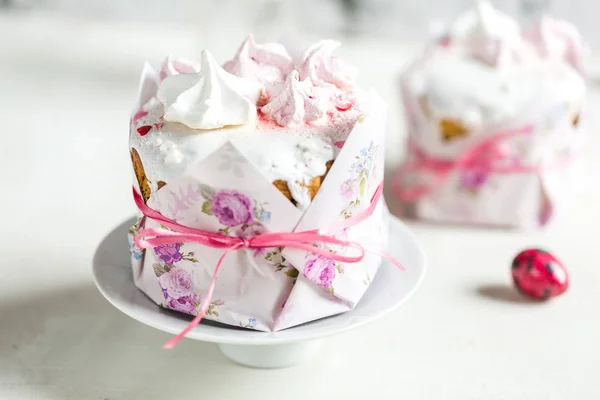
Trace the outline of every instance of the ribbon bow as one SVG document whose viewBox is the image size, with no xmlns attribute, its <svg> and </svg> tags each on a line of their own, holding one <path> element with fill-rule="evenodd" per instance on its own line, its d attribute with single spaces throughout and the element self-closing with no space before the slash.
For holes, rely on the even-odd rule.
<svg viewBox="0 0 600 400">
<path fill-rule="evenodd" d="M 136 205 L 145 216 L 160 223 L 170 229 L 154 228 L 144 229 L 137 234 L 134 239 L 137 246 L 146 249 L 166 244 L 192 242 L 206 246 L 225 250 L 216 265 L 208 291 L 202 300 L 199 312 L 196 316 L 181 333 L 167 342 L 163 347 L 168 349 L 172 348 L 202 320 L 209 306 L 215 286 L 218 272 L 226 256 L 231 252 L 244 248 L 251 249 L 277 247 L 288 247 L 302 250 L 326 257 L 339 262 L 354 263 L 361 261 L 364 257 L 366 252 L 376 254 L 389 260 L 400 269 L 404 270 L 401 264 L 390 256 L 377 250 L 364 248 L 360 243 L 337 239 L 329 235 L 357 224 L 372 215 L 382 195 L 383 187 L 383 181 L 378 187 L 371 200 L 369 207 L 342 221 L 332 225 L 327 229 L 298 232 L 278 233 L 265 233 L 249 238 L 240 238 L 183 226 L 147 206 L 138 192 L 133 188 L 133 194 Z M 346 256 L 333 253 L 326 249 L 314 245 L 319 244 L 330 244 L 358 250 L 358 254 L 353 256 Z"/>
</svg>

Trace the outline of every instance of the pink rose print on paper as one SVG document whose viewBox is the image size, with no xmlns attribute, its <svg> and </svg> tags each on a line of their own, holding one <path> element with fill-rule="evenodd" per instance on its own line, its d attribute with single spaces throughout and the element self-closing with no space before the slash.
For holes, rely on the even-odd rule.
<svg viewBox="0 0 600 400">
<path fill-rule="evenodd" d="M 161 275 L 158 280 L 160 286 L 166 298 L 179 299 L 179 298 L 192 295 L 193 287 L 192 279 L 189 273 L 180 268 L 173 268 L 168 272 Z"/>
<path fill-rule="evenodd" d="M 201 302 L 201 297 L 198 293 L 194 293 L 190 296 L 192 303 L 193 303 L 197 306 L 199 306 Z"/>
<path fill-rule="evenodd" d="M 309 257 L 305 264 L 303 272 L 304 276 L 313 282 L 325 289 L 330 289 L 330 288 L 335 277 L 335 270 L 336 268 L 335 261 L 327 257 L 320 255 L 314 255 Z"/>
<path fill-rule="evenodd" d="M 194 312 L 196 308 L 196 306 L 192 300 L 191 296 L 184 296 L 177 299 L 171 298 L 167 301 L 166 306 L 171 309 L 177 311 L 190 314 Z"/>
<path fill-rule="evenodd" d="M 473 192 L 477 192 L 482 186 L 486 184 L 489 175 L 488 172 L 481 170 L 467 170 L 462 172 L 460 178 L 462 186 L 468 190 Z"/>
<path fill-rule="evenodd" d="M 181 243 L 168 243 L 170 244 L 165 244 L 154 248 L 154 251 L 161 261 L 170 266 L 172 266 L 175 262 L 179 262 L 184 258 L 180 251 Z"/>
<path fill-rule="evenodd" d="M 212 214 L 216 216 L 220 223 L 229 227 L 244 224 L 251 224 L 253 221 L 253 214 L 252 201 L 244 195 L 235 191 L 222 190 L 213 196 L 211 210 Z"/>
<path fill-rule="evenodd" d="M 344 181 L 340 187 L 340 192 L 343 198 L 350 199 L 354 196 L 355 192 L 355 184 L 356 182 L 352 179 L 346 179 L 348 180 Z"/>
<path fill-rule="evenodd" d="M 345 218 L 349 218 L 360 205 L 361 201 L 367 190 L 369 180 L 376 176 L 377 170 L 377 162 L 380 151 L 379 145 L 374 143 L 374 141 L 370 141 L 369 145 L 361 149 L 358 155 L 354 157 L 353 161 L 348 172 L 351 172 L 351 177 L 342 183 L 340 187 L 340 193 L 343 198 L 350 200 L 347 206 L 339 213 Z"/>
</svg>

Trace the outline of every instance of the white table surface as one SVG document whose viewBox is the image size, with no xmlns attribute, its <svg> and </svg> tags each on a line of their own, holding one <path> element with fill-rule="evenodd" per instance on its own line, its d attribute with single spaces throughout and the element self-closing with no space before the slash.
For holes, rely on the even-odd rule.
<svg viewBox="0 0 600 400">
<path fill-rule="evenodd" d="M 599 143 L 597 131 L 586 155 L 595 181 L 590 181 L 575 208 L 544 231 L 524 233 L 411 224 L 429 256 L 429 271 L 421 288 L 405 306 L 378 322 L 328 340 L 326 350 L 313 362 L 282 370 L 251 370 L 225 360 L 213 345 L 186 339 L 170 352 L 160 348 L 170 336 L 134 321 L 110 306 L 95 289 L 90 275 L 93 252 L 104 235 L 135 212 L 130 195 L 130 162 L 127 149 L 127 120 L 144 56 L 155 60 L 169 51 L 190 56 L 215 39 L 199 40 L 196 34 L 179 27 L 158 33 L 141 25 L 74 23 L 48 17 L 12 18 L 0 14 L 0 170 L 2 174 L 0 255 L 0 399 L 118 400 L 123 399 L 455 399 L 459 400 L 516 399 L 600 399 L 598 372 L 600 361 L 600 265 L 597 260 L 600 237 Z M 412 46 L 378 44 L 365 41 L 349 41 L 341 53 L 361 67 L 362 82 L 370 82 L 390 103 L 388 164 L 393 167 L 402 153 L 402 123 L 393 81 L 398 70 L 411 55 Z M 549 249 L 563 260 L 572 274 L 572 286 L 565 296 L 546 303 L 532 303 L 517 295 L 510 285 L 510 261 L 519 249 L 532 246 Z M 229 40 L 219 39 L 216 55 L 221 60 L 234 50 L 240 36 Z M 600 101 L 593 95 L 593 106 L 598 109 Z"/>
</svg>

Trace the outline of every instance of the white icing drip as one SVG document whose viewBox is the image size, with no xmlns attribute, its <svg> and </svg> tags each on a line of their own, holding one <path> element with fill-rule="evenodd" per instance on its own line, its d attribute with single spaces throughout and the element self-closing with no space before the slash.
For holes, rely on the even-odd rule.
<svg viewBox="0 0 600 400">
<path fill-rule="evenodd" d="M 148 142 L 154 146 L 160 148 L 164 141 L 163 139 L 156 135 L 152 135 L 152 137 L 148 139 Z"/>
<path fill-rule="evenodd" d="M 299 81 L 299 72 L 295 70 L 287 76 L 285 83 L 273 83 L 267 86 L 267 93 L 270 100 L 261 110 L 264 114 L 275 120 L 280 126 L 287 126 L 291 124 L 296 124 L 317 119 L 323 115 L 322 106 L 319 104 L 320 98 L 317 88 L 315 88 L 309 78 L 303 81 Z"/>
<path fill-rule="evenodd" d="M 286 181 L 293 197 L 297 202 L 298 208 L 305 209 L 310 203 L 310 195 L 307 186 L 313 178 L 324 175 L 327 170 L 326 165 L 327 161 L 334 160 L 337 155 L 337 150 L 328 139 L 315 134 L 299 133 L 291 131 L 286 133 L 276 132 L 263 132 L 260 136 L 260 140 L 248 139 L 233 139 L 234 144 L 263 174 L 269 181 L 282 180 Z M 268 143 L 268 151 L 265 151 L 265 143 Z"/>
<path fill-rule="evenodd" d="M 252 121 L 256 116 L 256 103 L 263 87 L 255 83 L 232 75 L 222 69 L 207 51 L 203 51 L 201 57 L 201 68 L 199 73 L 174 75 L 166 78 L 160 85 L 157 96 L 165 107 L 164 120 L 174 122 L 179 122 L 191 128 L 198 129 L 213 129 L 231 125 L 241 125 Z"/>
<path fill-rule="evenodd" d="M 423 93 L 415 93 L 416 97 L 425 94 L 429 108 L 435 118 L 447 118 L 458 119 L 474 130 L 487 126 L 500 123 L 526 115 L 527 111 L 543 104 L 561 103 L 569 105 L 574 104 L 578 105 L 585 94 L 585 83 L 579 74 L 566 64 L 547 62 L 539 62 L 502 74 L 476 61 L 462 58 L 458 55 L 447 55 L 432 61 L 423 71 L 416 71 L 415 80 L 424 81 Z"/>
<path fill-rule="evenodd" d="M 333 51 L 340 46 L 339 42 L 331 40 L 324 40 L 318 42 L 307 49 L 304 54 L 302 63 L 299 67 L 300 79 L 310 78 L 315 85 L 333 84 L 339 88 L 344 89 L 352 87 L 357 74 L 356 68 L 347 65 L 337 58 L 332 55 Z"/>
<path fill-rule="evenodd" d="M 308 189 L 303 184 L 296 181 L 288 181 L 288 188 L 292 197 L 296 202 L 297 208 L 301 210 L 305 210 L 311 202 L 310 193 Z"/>
<path fill-rule="evenodd" d="M 257 81 L 264 84 L 268 82 L 283 81 L 288 74 L 293 70 L 293 62 L 285 47 L 277 43 L 267 43 L 259 46 L 250 34 L 242 45 L 233 59 L 226 63 L 223 67 L 227 72 L 243 78 Z"/>
<path fill-rule="evenodd" d="M 178 164 L 182 162 L 184 158 L 184 156 L 178 148 L 176 144 L 169 140 L 164 141 L 160 140 L 159 149 L 164 155 L 165 165 L 171 165 Z"/>
<path fill-rule="evenodd" d="M 233 127 L 228 127 L 218 130 L 207 131 L 201 135 L 193 134 L 194 130 L 180 124 L 165 123 L 159 132 L 152 132 L 142 137 L 132 130 L 131 145 L 137 148 L 145 165 L 146 173 L 151 181 L 165 181 L 181 175 L 188 166 L 203 159 L 228 141 L 232 142 L 235 146 L 269 181 L 282 180 L 287 182 L 291 193 L 299 208 L 304 209 L 310 204 L 310 195 L 307 186 L 314 177 L 325 175 L 327 162 L 336 158 L 339 151 L 333 144 L 333 140 L 315 128 L 305 127 L 284 131 L 280 129 L 268 129 L 250 130 Z M 162 105 L 155 103 L 154 108 L 149 110 L 148 118 L 158 118 L 162 111 Z M 183 159 L 176 153 L 184 151 Z M 175 151 L 175 156 L 167 157 Z"/>
<path fill-rule="evenodd" d="M 304 70 L 313 74 L 320 80 L 316 87 L 311 79 L 300 81 L 298 71 L 291 75 L 287 83 L 275 83 L 291 74 L 285 73 L 281 79 L 276 75 L 294 66 L 285 64 L 285 57 L 267 64 L 271 66 L 279 66 L 279 70 L 264 66 L 248 75 L 252 80 L 241 79 L 228 73 L 219 67 L 208 53 L 203 52 L 198 72 L 185 74 L 170 57 L 165 65 L 166 70 L 174 75 L 165 78 L 160 85 L 156 98 L 151 98 L 141 107 L 148 115 L 139 116 L 131 126 L 130 145 L 138 150 L 150 182 L 167 181 L 181 176 L 189 166 L 204 159 L 230 140 L 269 181 L 282 180 L 287 182 L 290 191 L 299 208 L 304 209 L 311 203 L 308 186 L 314 178 L 325 174 L 327 162 L 336 158 L 340 150 L 332 143 L 346 139 L 361 110 L 357 107 L 359 90 L 352 83 L 355 73 L 331 55 L 338 43 L 325 41 L 312 46 L 305 54 Z M 267 99 L 263 85 L 256 82 L 264 79 L 276 81 L 269 84 L 270 102 L 281 106 L 270 105 L 274 113 L 282 114 L 281 109 L 291 103 L 294 108 L 290 123 L 299 122 L 288 129 L 279 127 L 268 121 L 256 123 L 256 103 L 261 94 Z M 240 53 L 257 51 L 263 63 L 273 54 L 288 54 L 283 48 L 277 45 L 257 45 L 250 39 L 240 49 Z M 151 130 L 143 136 L 135 130 L 143 125 L 152 126 Z M 240 71 L 250 71 L 245 63 Z M 263 74 L 270 70 L 270 78 Z"/>
<path fill-rule="evenodd" d="M 148 102 L 147 102 L 142 106 L 142 110 L 148 112 L 153 109 L 154 109 L 160 105 L 161 107 L 162 105 L 159 100 L 155 97 L 151 97 Z"/>
</svg>

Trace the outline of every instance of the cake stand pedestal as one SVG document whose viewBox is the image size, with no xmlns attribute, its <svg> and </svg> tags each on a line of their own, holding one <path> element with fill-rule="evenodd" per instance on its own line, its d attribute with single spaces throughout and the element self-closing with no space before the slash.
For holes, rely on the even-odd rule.
<svg viewBox="0 0 600 400">
<path fill-rule="evenodd" d="M 291 366 L 313 358 L 317 355 L 322 346 L 322 340 L 311 340 L 285 344 L 263 345 L 242 345 L 220 344 L 218 346 L 219 350 L 230 360 L 242 365 L 258 368 L 279 368 Z"/>
</svg>

